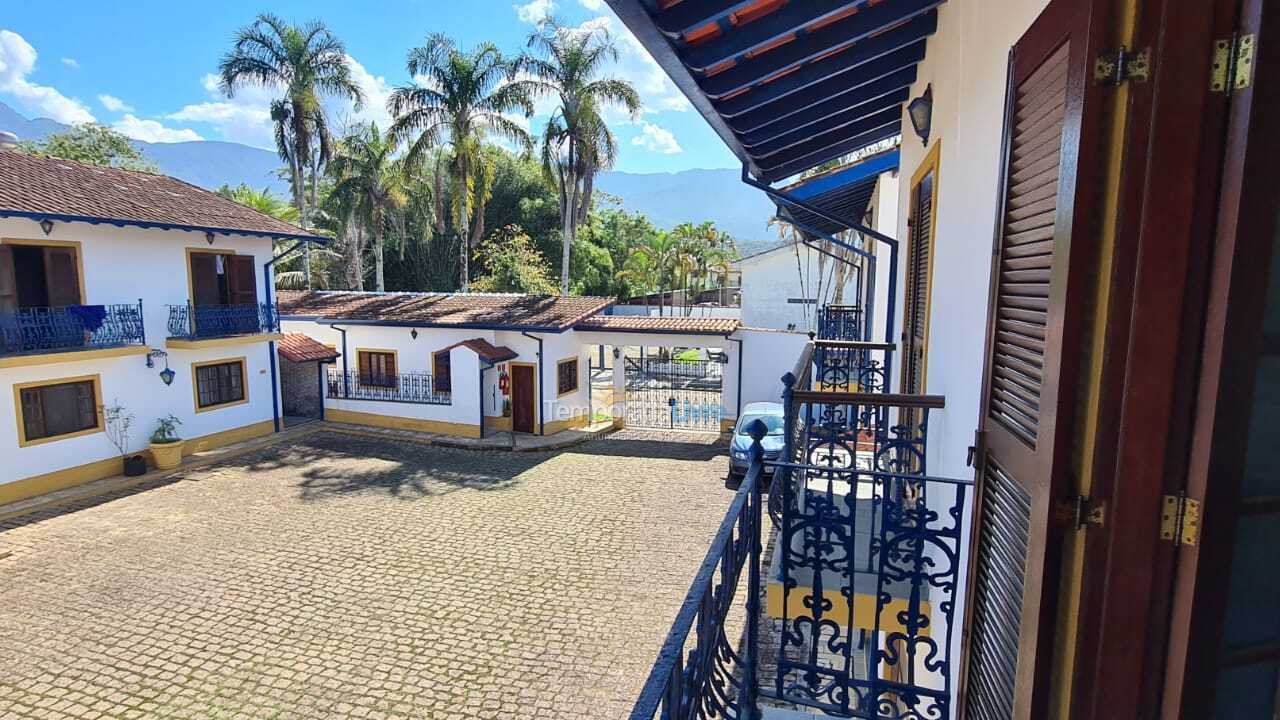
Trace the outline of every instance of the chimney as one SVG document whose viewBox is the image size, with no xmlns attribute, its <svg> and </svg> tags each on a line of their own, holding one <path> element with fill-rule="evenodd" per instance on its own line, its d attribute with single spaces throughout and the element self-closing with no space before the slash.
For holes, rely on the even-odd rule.
<svg viewBox="0 0 1280 720">
<path fill-rule="evenodd" d="M 16 150 L 18 146 L 18 137 L 15 133 L 7 131 L 0 131 L 0 151 L 11 150 Z"/>
</svg>

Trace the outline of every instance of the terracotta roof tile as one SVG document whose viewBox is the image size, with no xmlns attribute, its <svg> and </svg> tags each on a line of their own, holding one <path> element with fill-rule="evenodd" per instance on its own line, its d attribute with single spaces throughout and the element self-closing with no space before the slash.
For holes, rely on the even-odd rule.
<svg viewBox="0 0 1280 720">
<path fill-rule="evenodd" d="M 216 194 L 171 177 L 0 150 L 0 217 L 7 211 L 43 215 L 64 215 L 144 224 L 172 225 L 201 230 L 236 232 L 277 237 L 316 237 L 291 224 L 263 214 Z"/>
<path fill-rule="evenodd" d="M 735 331 L 741 324 L 737 318 L 707 317 L 675 317 L 616 315 L 611 316 L 597 315 L 585 319 L 574 326 L 577 330 L 597 330 L 623 332 L 643 332 L 677 334 L 727 335 Z"/>
<path fill-rule="evenodd" d="M 302 333 L 287 333 L 277 342 L 277 352 L 282 358 L 295 362 L 301 362 L 331 360 L 339 357 L 339 352 Z"/>
<path fill-rule="evenodd" d="M 332 320 L 356 320 L 425 326 L 490 327 L 531 330 L 566 330 L 585 318 L 601 311 L 613 303 L 611 298 L 583 296 L 542 296 L 511 294 L 451 293 L 396 293 L 320 291 L 294 292 L 279 292 L 278 304 L 281 315 L 322 318 Z"/>
<path fill-rule="evenodd" d="M 475 338 L 456 343 L 446 348 L 442 352 L 458 347 L 466 347 L 474 352 L 483 360 L 489 363 L 496 363 L 514 359 L 519 356 L 517 352 L 506 346 L 494 346 L 486 340 L 481 338 Z"/>
</svg>

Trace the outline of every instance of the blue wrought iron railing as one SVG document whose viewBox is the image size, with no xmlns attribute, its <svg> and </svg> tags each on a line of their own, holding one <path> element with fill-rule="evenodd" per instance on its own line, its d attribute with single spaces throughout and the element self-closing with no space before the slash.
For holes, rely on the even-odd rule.
<svg viewBox="0 0 1280 720">
<path fill-rule="evenodd" d="M 860 306 L 854 305 L 826 305 L 818 311 L 817 319 L 818 331 L 817 338 L 825 340 L 864 340 L 862 310 Z"/>
<path fill-rule="evenodd" d="M 403 373 L 397 374 L 365 373 L 328 368 L 326 396 L 335 399 L 381 401 L 420 404 L 451 405 L 451 392 L 436 387 L 432 375 L 427 373 Z"/>
<path fill-rule="evenodd" d="M 276 306 L 272 303 L 235 304 L 231 305 L 194 305 L 189 303 L 180 305 L 169 305 L 168 331 L 170 337 L 190 340 L 274 332 L 279 331 L 279 319 Z"/>
<path fill-rule="evenodd" d="M 893 344 L 850 340 L 828 340 L 818 339 L 813 342 L 813 357 L 816 368 L 815 377 L 816 385 L 819 389 L 838 392 L 880 393 L 888 391 L 888 376 L 892 363 Z"/>
<path fill-rule="evenodd" d="M 132 345 L 144 345 L 146 340 L 142 304 L 141 299 L 135 304 L 84 305 L 27 308 L 0 313 L 0 355 L 8 356 L 13 355 L 98 349 Z"/>
<path fill-rule="evenodd" d="M 753 439 L 748 470 L 698 572 L 631 713 L 630 720 L 690 720 L 706 718 L 745 720 L 757 717 L 758 621 L 759 617 L 762 492 L 765 468 L 761 440 L 767 431 L 759 419 L 747 429 Z M 744 568 L 747 572 L 745 626 L 740 644 L 726 625 Z"/>
</svg>

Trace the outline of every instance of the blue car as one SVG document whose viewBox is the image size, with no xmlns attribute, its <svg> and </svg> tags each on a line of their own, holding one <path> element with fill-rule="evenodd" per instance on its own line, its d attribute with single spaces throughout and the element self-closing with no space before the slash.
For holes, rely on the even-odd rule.
<svg viewBox="0 0 1280 720">
<path fill-rule="evenodd" d="M 784 408 L 781 403 L 769 402 L 757 402 L 747 404 L 740 415 L 734 430 L 730 448 L 730 478 L 743 477 L 747 471 L 749 462 L 749 452 L 753 439 L 747 433 L 746 428 L 757 419 L 763 421 L 769 431 L 761 441 L 765 460 L 776 460 L 784 446 Z"/>
</svg>

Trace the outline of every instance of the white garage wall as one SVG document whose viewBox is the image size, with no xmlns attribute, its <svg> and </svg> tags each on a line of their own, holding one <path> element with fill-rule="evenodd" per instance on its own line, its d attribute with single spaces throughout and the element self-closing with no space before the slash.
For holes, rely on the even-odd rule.
<svg viewBox="0 0 1280 720">
<path fill-rule="evenodd" d="M 782 376 L 793 370 L 805 346 L 809 341 L 807 334 L 789 332 L 741 329 L 734 336 L 743 339 L 742 405 L 760 401 L 780 402 L 784 386 L 781 380 Z"/>
</svg>

